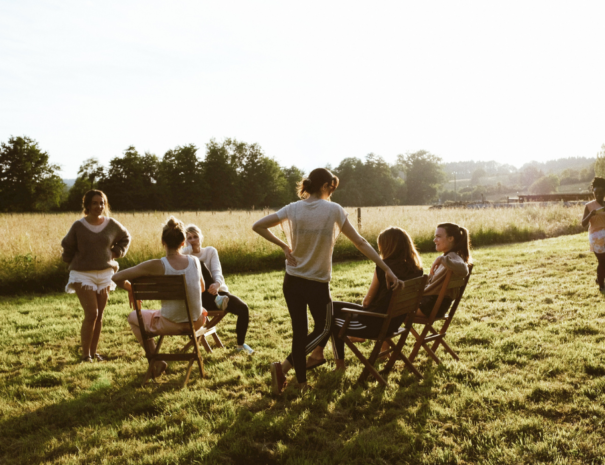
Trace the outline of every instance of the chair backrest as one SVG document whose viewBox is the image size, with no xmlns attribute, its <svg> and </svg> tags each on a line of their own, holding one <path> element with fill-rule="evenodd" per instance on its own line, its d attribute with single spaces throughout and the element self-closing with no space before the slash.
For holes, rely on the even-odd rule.
<svg viewBox="0 0 605 465">
<path fill-rule="evenodd" d="M 191 314 L 186 283 L 184 274 L 182 275 L 169 275 L 149 276 L 139 277 L 131 280 L 133 296 L 135 301 L 134 305 L 141 333 L 144 340 L 149 338 L 145 330 L 144 324 L 139 306 L 137 301 L 150 300 L 183 300 L 185 305 L 190 325 L 191 333 L 195 334 L 193 319 Z M 147 351 L 146 344 L 144 349 Z"/>
<path fill-rule="evenodd" d="M 448 271 L 445 278 L 440 292 L 429 317 L 430 321 L 434 321 L 441 305 L 448 291 L 454 289 L 458 289 L 457 296 L 452 303 L 448 313 L 451 319 L 454 314 L 463 295 L 465 290 L 473 268 L 473 264 L 472 263 L 468 265 L 468 274 L 463 277 L 458 277 L 454 278 L 452 271 Z"/>
<path fill-rule="evenodd" d="M 422 298 L 428 277 L 427 274 L 423 276 L 405 281 L 403 286 L 393 292 L 389 304 L 387 311 L 387 316 L 382 327 L 381 334 L 386 333 L 393 319 L 412 312 L 416 312 L 418 308 L 421 297 Z"/>
</svg>

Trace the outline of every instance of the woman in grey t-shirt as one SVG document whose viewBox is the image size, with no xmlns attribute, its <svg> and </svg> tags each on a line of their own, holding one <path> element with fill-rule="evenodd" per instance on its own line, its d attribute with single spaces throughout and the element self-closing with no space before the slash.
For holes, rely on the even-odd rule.
<svg viewBox="0 0 605 465">
<path fill-rule="evenodd" d="M 298 194 L 302 200 L 289 204 L 280 210 L 257 221 L 253 226 L 253 230 L 269 241 L 281 247 L 286 256 L 286 273 L 283 286 L 284 295 L 291 318 L 293 331 L 292 352 L 283 363 L 275 362 L 271 364 L 273 393 L 280 394 L 286 384 L 285 374 L 294 366 L 299 387 L 303 390 L 307 388 L 306 373 L 306 357 L 330 331 L 332 321 L 329 282 L 331 278 L 332 252 L 337 237 L 342 231 L 364 255 L 373 261 L 384 271 L 388 285 L 394 289 L 398 284 L 397 277 L 369 244 L 351 225 L 344 210 L 340 205 L 329 201 L 340 180 L 328 170 L 321 167 L 312 171 L 309 176 L 299 183 Z M 272 233 L 269 228 L 282 225 L 287 238 L 288 245 Z M 314 330 L 308 335 L 307 305 L 314 320 Z"/>
</svg>

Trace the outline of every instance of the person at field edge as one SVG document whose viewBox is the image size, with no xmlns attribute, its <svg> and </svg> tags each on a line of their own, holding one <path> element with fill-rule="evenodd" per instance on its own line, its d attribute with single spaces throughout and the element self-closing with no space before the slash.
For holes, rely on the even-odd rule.
<svg viewBox="0 0 605 465">
<path fill-rule="evenodd" d="M 367 257 L 376 263 L 384 272 L 388 288 L 395 289 L 399 284 L 397 277 L 371 246 L 351 225 L 343 208 L 329 199 L 340 181 L 327 169 L 319 168 L 314 170 L 298 184 L 298 194 L 301 199 L 284 207 L 280 210 L 257 221 L 253 226 L 253 230 L 267 240 L 281 247 L 286 257 L 286 272 L 283 285 L 283 292 L 291 319 L 293 333 L 291 354 L 282 362 L 271 363 L 272 387 L 274 394 L 280 394 L 286 385 L 286 373 L 294 366 L 299 387 L 303 392 L 307 390 L 306 357 L 330 332 L 332 320 L 332 310 L 329 284 L 331 277 L 332 254 L 335 242 L 341 231 Z M 268 228 L 282 226 L 288 241 L 288 245 L 272 233 Z M 308 335 L 307 305 L 314 321 L 314 330 Z"/>
<path fill-rule="evenodd" d="M 201 247 L 203 236 L 200 228 L 195 225 L 191 224 L 186 227 L 186 238 L 187 246 L 183 250 L 182 254 L 196 256 L 200 261 L 206 289 L 202 294 L 202 305 L 207 310 L 224 310 L 237 316 L 236 330 L 237 340 L 237 351 L 251 354 L 255 352 L 245 341 L 249 323 L 249 309 L 246 303 L 237 296 L 230 294 L 222 273 L 222 269 L 217 250 L 212 246 Z"/>
<path fill-rule="evenodd" d="M 384 314 L 387 312 L 392 292 L 387 286 L 385 272 L 377 265 L 370 286 L 364 299 L 362 305 L 345 302 L 333 302 L 334 314 L 334 322 L 331 335 L 323 339 L 310 356 L 307 362 L 307 369 L 311 369 L 326 363 L 323 352 L 328 340 L 331 336 L 336 366 L 336 370 L 345 370 L 345 343 L 338 335 L 344 323 L 345 315 L 340 312 L 343 308 L 360 310 Z M 377 241 L 380 254 L 385 263 L 391 268 L 399 280 L 404 281 L 423 276 L 422 261 L 411 238 L 405 230 L 397 227 L 389 227 L 379 234 Z M 374 338 L 378 336 L 384 322 L 381 318 L 360 315 L 350 321 L 347 331 L 347 335 L 357 338 Z M 404 322 L 405 314 L 391 322 L 388 332 L 394 332 Z M 386 342 L 386 351 L 391 347 Z"/>
<path fill-rule="evenodd" d="M 130 304 L 133 308 L 134 302 L 131 284 L 128 280 L 144 276 L 185 275 L 189 306 L 196 331 L 205 324 L 207 312 L 202 306 L 201 294 L 204 290 L 204 282 L 199 260 L 191 256 L 183 255 L 181 251 L 185 242 L 185 227 L 182 222 L 171 216 L 163 226 L 161 240 L 165 250 L 165 256 L 160 259 L 149 260 L 133 267 L 117 273 L 112 278 L 117 286 L 128 291 Z M 187 310 L 184 300 L 162 300 L 160 310 L 141 310 L 142 318 L 146 332 L 152 336 L 181 334 L 190 330 Z M 139 343 L 143 346 L 143 341 L 136 312 L 133 310 L 128 317 L 128 322 Z M 166 361 L 156 361 L 153 370 L 156 378 L 164 372 L 167 367 Z M 154 352 L 156 347 L 154 339 L 147 339 L 147 348 L 150 352 Z"/>
<path fill-rule="evenodd" d="M 447 272 L 452 271 L 455 278 L 466 277 L 469 271 L 468 264 L 472 263 L 470 237 L 467 229 L 453 223 L 442 223 L 437 226 L 434 237 L 435 249 L 443 254 L 436 258 L 431 267 L 427 284 L 417 312 L 417 316 L 429 317 L 437 300 Z M 437 318 L 443 317 L 457 296 L 458 289 L 448 290 L 437 313 Z"/>
<path fill-rule="evenodd" d="M 599 287 L 601 293 L 605 294 L 605 200 L 605 178 L 599 177 L 595 177 L 591 184 L 595 200 L 591 201 L 586 204 L 582 221 L 582 227 L 588 227 L 590 249 L 595 255 L 598 261 L 596 282 Z"/>
<path fill-rule="evenodd" d="M 83 218 L 75 221 L 61 243 L 63 250 L 62 259 L 69 264 L 69 279 L 65 289 L 67 293 L 76 293 L 84 311 L 84 318 L 81 329 L 82 362 L 92 362 L 94 358 L 99 361 L 104 361 L 103 357 L 97 353 L 99 339 L 102 327 L 103 314 L 107 303 L 109 291 L 116 288 L 111 278 L 114 273 L 119 267 L 115 259 L 125 256 L 131 239 L 127 229 L 110 216 L 110 207 L 105 194 L 99 190 L 90 190 L 83 196 Z"/>
</svg>

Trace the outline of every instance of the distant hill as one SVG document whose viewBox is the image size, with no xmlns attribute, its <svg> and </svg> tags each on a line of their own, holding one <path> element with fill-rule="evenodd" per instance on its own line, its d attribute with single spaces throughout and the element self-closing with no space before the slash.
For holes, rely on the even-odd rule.
<svg viewBox="0 0 605 465">
<path fill-rule="evenodd" d="M 474 171 L 481 168 L 486 172 L 488 176 L 502 176 L 518 172 L 530 166 L 535 167 L 547 174 L 551 173 L 558 174 L 566 169 L 581 170 L 587 168 L 596 161 L 596 158 L 580 157 L 567 157 L 543 162 L 531 161 L 525 164 L 519 169 L 512 165 L 508 164 L 504 164 L 494 161 L 468 161 L 444 163 L 444 170 L 451 180 L 455 171 L 457 179 L 470 179 Z"/>
<path fill-rule="evenodd" d="M 66 185 L 69 189 L 70 188 L 75 184 L 76 179 L 62 179 L 62 180 Z"/>
</svg>

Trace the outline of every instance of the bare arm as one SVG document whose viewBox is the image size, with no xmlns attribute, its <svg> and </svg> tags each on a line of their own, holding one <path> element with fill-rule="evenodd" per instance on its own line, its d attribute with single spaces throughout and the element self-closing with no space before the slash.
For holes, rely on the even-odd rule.
<svg viewBox="0 0 605 465">
<path fill-rule="evenodd" d="M 360 235 L 350 223 L 347 218 L 342 228 L 342 232 L 346 237 L 350 239 L 357 249 L 364 254 L 367 258 L 371 260 L 385 272 L 387 285 L 390 289 L 396 289 L 399 285 L 399 280 L 389 267 L 384 262 L 376 251 L 370 245 L 365 238 Z"/>
<path fill-rule="evenodd" d="M 164 275 L 164 267 L 160 260 L 155 259 L 153 260 L 149 260 L 140 264 L 122 271 L 120 271 L 112 276 L 112 280 L 116 283 L 117 286 L 123 289 L 130 290 L 131 286 L 128 280 L 143 276 L 149 276 Z"/>
<path fill-rule="evenodd" d="M 363 307 L 368 307 L 373 300 L 376 296 L 378 292 L 379 288 L 379 282 L 376 271 L 374 271 L 372 281 L 366 295 L 362 301 Z"/>
<path fill-rule="evenodd" d="M 279 225 L 281 222 L 277 214 L 274 213 L 266 216 L 255 222 L 252 228 L 255 232 L 268 241 L 273 243 L 280 247 L 284 252 L 289 266 L 294 266 L 298 265 L 295 259 L 291 254 L 292 252 L 289 246 L 275 235 L 269 228 Z"/>
<path fill-rule="evenodd" d="M 589 226 L 589 222 L 590 218 L 595 215 L 595 210 L 589 211 L 588 207 L 586 206 L 584 211 L 584 215 L 582 221 L 582 226 L 585 228 Z"/>
</svg>

